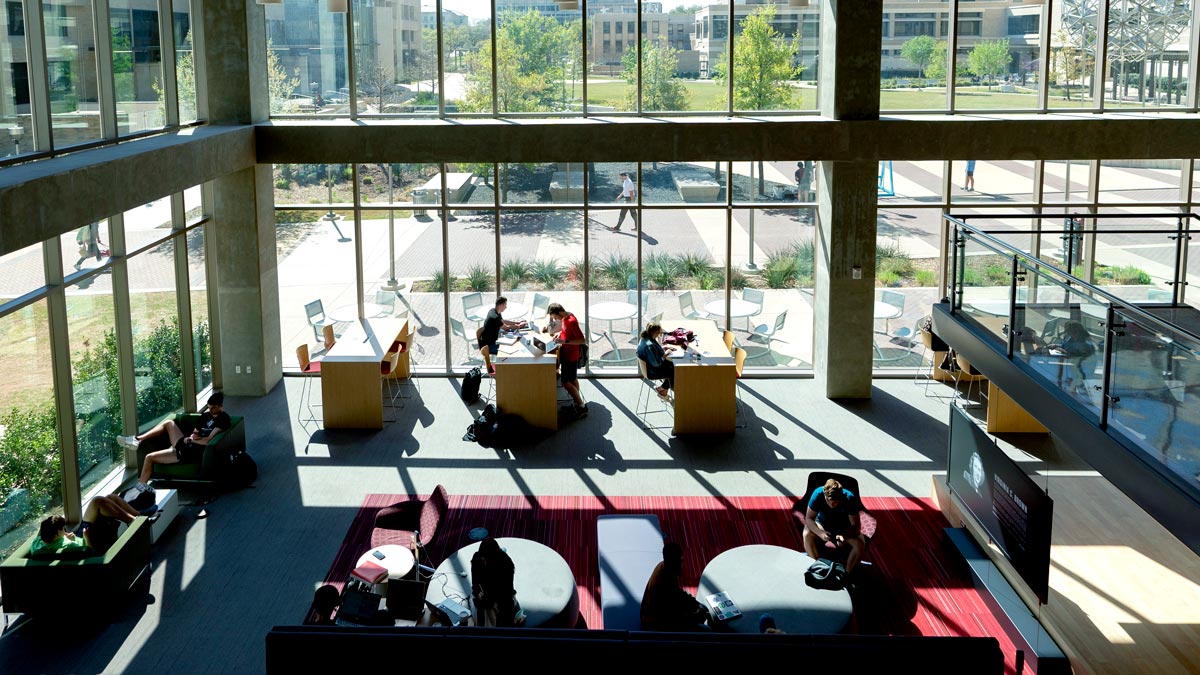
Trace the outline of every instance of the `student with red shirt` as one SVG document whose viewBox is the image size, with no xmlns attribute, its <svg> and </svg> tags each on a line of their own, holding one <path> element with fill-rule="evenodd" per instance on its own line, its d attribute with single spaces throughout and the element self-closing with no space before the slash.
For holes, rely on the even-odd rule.
<svg viewBox="0 0 1200 675">
<path fill-rule="evenodd" d="M 577 374 L 578 362 L 580 358 L 580 345 L 586 345 L 586 339 L 575 316 L 565 310 L 561 304 L 553 303 L 548 306 L 547 313 L 562 323 L 562 329 L 556 339 L 561 345 L 559 352 L 559 363 L 561 371 L 561 381 L 574 403 L 573 408 L 564 408 L 564 412 L 570 412 L 580 419 L 588 414 L 588 409 L 579 390 Z"/>
</svg>

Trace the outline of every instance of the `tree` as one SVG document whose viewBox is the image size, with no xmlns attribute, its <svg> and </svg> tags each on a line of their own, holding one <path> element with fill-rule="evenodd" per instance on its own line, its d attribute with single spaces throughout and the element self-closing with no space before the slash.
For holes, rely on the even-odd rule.
<svg viewBox="0 0 1200 675">
<path fill-rule="evenodd" d="M 1052 71 L 1065 85 L 1066 100 L 1071 100 L 1070 94 L 1072 82 L 1078 79 L 1081 80 L 1087 74 L 1091 67 L 1090 55 L 1078 48 L 1074 43 L 1071 35 L 1064 29 L 1060 29 L 1056 34 L 1056 42 L 1063 45 L 1052 50 Z"/>
<path fill-rule="evenodd" d="M 642 111 L 672 111 L 687 110 L 688 94 L 683 84 L 676 76 L 678 64 L 678 52 L 660 41 L 642 40 Z M 626 92 L 626 109 L 632 110 L 636 109 L 637 85 L 637 53 L 635 49 L 625 53 L 622 60 L 624 68 L 623 77 L 631 86 Z"/>
<path fill-rule="evenodd" d="M 1001 40 L 981 42 L 972 49 L 968 56 L 968 70 L 974 74 L 986 80 L 990 90 L 993 78 L 1006 71 L 1012 59 L 1009 49 L 1009 42 L 1006 38 Z"/>
<path fill-rule="evenodd" d="M 470 28 L 464 25 L 446 24 L 443 28 L 443 39 L 446 50 L 453 59 L 454 64 L 453 68 L 456 72 L 462 70 L 462 53 L 469 48 L 471 44 Z"/>
<path fill-rule="evenodd" d="M 704 5 L 698 4 L 693 4 L 691 5 L 678 6 L 670 10 L 669 14 L 684 14 L 693 15 L 704 7 Z"/>
<path fill-rule="evenodd" d="M 925 76 L 938 82 L 941 86 L 945 86 L 948 66 L 947 51 L 948 46 L 946 41 L 938 41 L 935 45 L 928 65 L 925 70 Z"/>
<path fill-rule="evenodd" d="M 374 59 L 364 59 L 362 65 L 358 66 L 358 92 L 361 97 L 373 99 L 377 113 L 383 113 L 385 102 L 393 98 L 395 91 L 395 77 L 392 69 L 384 66 Z"/>
<path fill-rule="evenodd" d="M 415 71 L 411 73 L 416 81 L 416 92 L 420 94 L 422 82 L 426 81 L 430 82 L 430 93 L 435 90 L 438 77 L 438 55 L 436 30 L 423 29 L 421 45 L 415 58 Z"/>
<path fill-rule="evenodd" d="M 179 119 L 182 123 L 197 119 L 194 58 L 192 49 L 191 34 L 189 30 L 180 46 L 176 60 L 176 84 L 179 114 Z M 151 86 L 157 95 L 159 112 L 165 124 L 165 89 L 156 78 Z"/>
<path fill-rule="evenodd" d="M 282 65 L 273 47 L 272 42 L 268 39 L 267 50 L 267 69 L 270 112 L 274 114 L 294 111 L 294 104 L 290 97 L 296 90 L 300 83 L 299 75 L 300 71 L 297 66 L 291 76 Z"/>
<path fill-rule="evenodd" d="M 776 11 L 775 5 L 766 5 L 748 15 L 741 23 L 742 30 L 734 52 L 734 107 L 738 110 L 767 110 L 794 107 L 794 89 L 788 81 L 799 77 L 804 67 L 794 63 L 801 44 L 799 36 L 788 38 L 775 30 L 772 24 Z M 728 58 L 726 51 L 715 68 L 715 81 L 726 83 Z"/>
<path fill-rule="evenodd" d="M 531 10 L 527 12 L 504 12 L 499 19 L 496 38 L 496 74 L 498 107 L 503 112 L 538 112 L 556 110 L 561 104 L 560 88 L 564 73 L 563 56 L 577 54 L 581 30 L 581 21 L 562 24 L 550 17 Z M 469 71 L 465 96 L 460 108 L 466 111 L 491 111 L 491 44 L 485 41 L 481 49 L 468 57 Z"/>
<path fill-rule="evenodd" d="M 918 69 L 923 80 L 926 76 L 928 67 L 934 57 L 937 42 L 933 37 L 926 35 L 919 35 L 908 40 L 901 46 L 901 56 L 915 65 Z"/>
</svg>

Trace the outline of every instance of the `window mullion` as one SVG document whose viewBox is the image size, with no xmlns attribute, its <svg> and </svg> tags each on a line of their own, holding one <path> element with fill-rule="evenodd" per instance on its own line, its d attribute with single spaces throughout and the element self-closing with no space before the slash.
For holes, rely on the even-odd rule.
<svg viewBox="0 0 1200 675">
<path fill-rule="evenodd" d="M 57 432 L 60 452 L 62 501 L 64 514 L 68 521 L 77 522 L 82 519 L 82 508 L 78 464 L 78 449 L 75 422 L 75 410 L 65 288 L 63 280 L 61 238 L 53 237 L 43 242 L 42 246 L 45 277 L 49 290 L 46 297 Z"/>
<path fill-rule="evenodd" d="M 27 73 L 31 106 L 31 124 L 34 150 L 42 152 L 53 149 L 53 126 L 51 120 L 44 17 L 42 2 L 23 2 L 24 13 L 27 61 Z"/>
<path fill-rule="evenodd" d="M 160 42 L 160 55 L 162 71 L 164 119 L 164 126 L 169 127 L 178 126 L 180 119 L 178 99 L 178 93 L 176 60 L 177 56 L 174 29 L 174 20 L 172 0 L 158 0 L 158 7 Z"/>
<path fill-rule="evenodd" d="M 102 139 L 115 139 L 118 135 L 116 113 L 114 61 L 112 49 L 111 21 L 109 0 L 93 0 L 93 29 L 95 42 L 97 89 L 101 122 Z"/>
</svg>

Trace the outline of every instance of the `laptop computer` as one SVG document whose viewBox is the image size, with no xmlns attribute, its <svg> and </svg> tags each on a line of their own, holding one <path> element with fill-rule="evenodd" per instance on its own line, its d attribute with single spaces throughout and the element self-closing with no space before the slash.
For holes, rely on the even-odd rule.
<svg viewBox="0 0 1200 675">
<path fill-rule="evenodd" d="M 377 616 L 382 596 L 376 593 L 355 589 L 348 589 L 343 594 L 336 618 L 336 624 L 341 625 L 361 626 L 380 625 Z"/>
<path fill-rule="evenodd" d="M 534 333 L 539 333 L 540 330 L 532 318 L 527 321 L 527 326 L 528 330 Z"/>
<path fill-rule="evenodd" d="M 387 585 L 386 606 L 389 613 L 395 618 L 415 620 L 419 619 L 424 611 L 424 601 L 426 590 L 426 584 L 420 581 L 407 579 L 390 579 Z"/>
<path fill-rule="evenodd" d="M 540 350 L 546 353 L 550 353 L 557 349 L 560 345 L 555 339 L 551 339 L 546 343 L 535 337 L 532 340 L 533 345 Z"/>
</svg>

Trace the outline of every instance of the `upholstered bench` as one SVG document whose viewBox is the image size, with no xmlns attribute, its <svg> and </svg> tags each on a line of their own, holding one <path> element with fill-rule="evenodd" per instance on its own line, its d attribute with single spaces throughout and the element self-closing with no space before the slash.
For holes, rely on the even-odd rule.
<svg viewBox="0 0 1200 675">
<path fill-rule="evenodd" d="M 179 513 L 179 502 L 176 489 L 155 489 L 158 518 L 150 523 L 150 535 L 152 544 L 157 542 Z"/>
<path fill-rule="evenodd" d="M 604 630 L 640 630 L 640 603 L 648 581 L 656 565 L 662 561 L 663 539 L 657 515 L 605 515 L 597 518 L 597 532 L 600 581 L 600 596 Z"/>
</svg>

